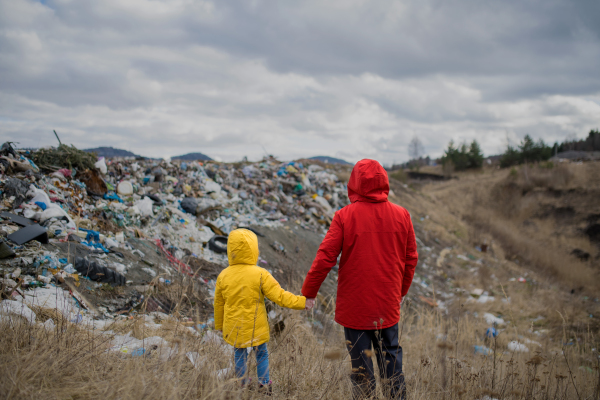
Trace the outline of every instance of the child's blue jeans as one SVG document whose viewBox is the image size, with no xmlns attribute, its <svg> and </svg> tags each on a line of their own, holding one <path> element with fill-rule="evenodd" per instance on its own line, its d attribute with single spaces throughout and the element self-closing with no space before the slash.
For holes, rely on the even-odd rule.
<svg viewBox="0 0 600 400">
<path fill-rule="evenodd" d="M 255 352 L 257 361 L 257 372 L 259 383 L 265 385 L 269 384 L 270 380 L 269 373 L 269 357 L 266 343 L 252 348 Z M 234 348 L 235 368 L 236 375 L 238 378 L 242 378 L 246 375 L 248 350 L 247 348 Z"/>
</svg>

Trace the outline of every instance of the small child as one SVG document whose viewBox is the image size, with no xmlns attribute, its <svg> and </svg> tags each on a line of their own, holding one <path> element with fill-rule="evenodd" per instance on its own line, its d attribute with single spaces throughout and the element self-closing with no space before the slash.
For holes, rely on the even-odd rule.
<svg viewBox="0 0 600 400">
<path fill-rule="evenodd" d="M 220 273 L 216 282 L 214 310 L 215 329 L 222 332 L 224 340 L 234 347 L 236 377 L 243 378 L 246 374 L 246 368 L 248 348 L 254 349 L 257 360 L 257 371 L 260 389 L 270 394 L 272 389 L 269 374 L 269 366 L 268 353 L 266 344 L 270 339 L 268 322 L 264 299 L 265 296 L 280 306 L 298 310 L 305 309 L 307 299 L 303 296 L 297 296 L 282 289 L 279 284 L 267 270 L 257 265 L 259 253 L 257 236 L 251 231 L 246 229 L 238 229 L 231 232 L 228 239 L 227 250 L 229 266 Z"/>
</svg>

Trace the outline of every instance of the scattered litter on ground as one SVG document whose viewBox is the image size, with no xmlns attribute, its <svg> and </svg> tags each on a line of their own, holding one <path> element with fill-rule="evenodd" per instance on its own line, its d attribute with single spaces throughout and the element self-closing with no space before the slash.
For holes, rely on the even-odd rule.
<svg viewBox="0 0 600 400">
<path fill-rule="evenodd" d="M 505 321 L 501 318 L 497 317 L 490 313 L 484 313 L 483 317 L 487 324 L 490 325 L 504 325 L 505 323 Z"/>
<path fill-rule="evenodd" d="M 508 343 L 507 347 L 509 351 L 514 352 L 529 352 L 529 348 L 523 344 L 518 342 L 519 341 L 512 341 Z"/>
</svg>

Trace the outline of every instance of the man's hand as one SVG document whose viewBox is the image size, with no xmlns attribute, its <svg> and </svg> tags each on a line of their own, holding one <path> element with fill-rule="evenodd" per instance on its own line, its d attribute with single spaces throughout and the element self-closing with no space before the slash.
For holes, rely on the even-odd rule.
<svg viewBox="0 0 600 400">
<path fill-rule="evenodd" d="M 314 306 L 315 302 L 315 298 L 306 298 L 305 310 L 311 310 Z"/>
<path fill-rule="evenodd" d="M 403 304 L 405 297 L 404 295 L 401 299 L 400 304 L 401 306 Z"/>
</svg>

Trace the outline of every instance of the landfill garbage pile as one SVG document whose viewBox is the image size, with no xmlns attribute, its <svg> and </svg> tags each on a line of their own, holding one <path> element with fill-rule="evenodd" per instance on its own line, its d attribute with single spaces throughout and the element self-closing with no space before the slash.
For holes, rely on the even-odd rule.
<svg viewBox="0 0 600 400">
<path fill-rule="evenodd" d="M 113 322 L 149 312 L 166 316 L 173 310 L 173 303 L 167 297 L 156 292 L 183 276 L 199 285 L 205 314 L 191 333 L 209 327 L 211 322 L 211 300 L 217 275 L 227 264 L 226 247 L 228 234 L 236 228 L 246 227 L 258 233 L 261 227 L 276 228 L 286 223 L 319 234 L 325 233 L 336 210 L 348 204 L 347 189 L 331 168 L 319 163 L 280 162 L 270 157 L 255 163 L 179 162 L 145 159 L 92 159 L 75 148 L 63 145 L 34 152 L 19 149 L 7 141 L 0 150 L 0 287 L 3 305 L 0 309 L 1 315 L 18 314 L 34 324 L 37 310 L 55 310 L 72 323 L 100 329 Z M 116 300 L 102 295 L 112 288 L 121 288 Z M 274 241 L 269 245 L 279 253 L 287 251 L 281 243 Z M 51 325 L 53 320 L 48 319 L 44 324 Z"/>
</svg>

